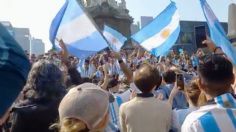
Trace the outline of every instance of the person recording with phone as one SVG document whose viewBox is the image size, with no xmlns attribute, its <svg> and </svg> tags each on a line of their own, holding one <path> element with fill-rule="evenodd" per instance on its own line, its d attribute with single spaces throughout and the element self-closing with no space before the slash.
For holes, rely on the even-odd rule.
<svg viewBox="0 0 236 132">
<path fill-rule="evenodd" d="M 171 129 L 176 132 L 180 132 L 181 131 L 181 127 L 184 121 L 188 114 L 189 114 L 193 111 L 197 110 L 198 108 L 199 107 L 205 105 L 207 101 L 205 96 L 201 91 L 199 88 L 198 82 L 198 78 L 193 78 L 186 86 L 182 80 L 183 76 L 181 74 L 177 74 L 176 79 L 177 77 L 177 82 L 176 82 L 174 87 L 171 92 L 170 95 L 168 102 L 172 105 L 173 103 L 174 98 L 176 97 L 179 92 L 183 92 L 185 94 L 189 107 L 184 109 L 173 110 L 172 113 L 172 123 Z"/>
<path fill-rule="evenodd" d="M 162 74 L 162 77 L 165 85 L 163 85 L 159 90 L 158 88 L 157 93 L 162 94 L 163 96 L 162 100 L 168 100 L 170 96 L 170 94 L 174 87 L 176 82 L 177 82 L 178 85 L 183 88 L 184 79 L 182 74 L 178 74 L 176 75 L 175 71 L 171 70 L 168 70 Z M 174 97 L 172 105 L 172 109 L 182 109 L 187 108 L 188 104 L 184 94 L 183 92 L 178 92 L 176 96 Z"/>
</svg>

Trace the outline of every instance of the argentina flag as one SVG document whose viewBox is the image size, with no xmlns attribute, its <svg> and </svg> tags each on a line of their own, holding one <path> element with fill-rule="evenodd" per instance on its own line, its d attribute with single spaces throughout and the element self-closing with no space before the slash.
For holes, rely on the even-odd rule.
<svg viewBox="0 0 236 132">
<path fill-rule="evenodd" d="M 114 51 L 119 52 L 121 48 L 124 44 L 127 39 L 127 38 L 122 35 L 121 33 L 106 25 L 105 24 L 103 34 L 109 43 L 109 47 Z"/>
<path fill-rule="evenodd" d="M 212 40 L 216 45 L 217 46 L 221 47 L 221 48 L 223 51 L 229 58 L 232 62 L 234 64 L 236 64 L 236 51 L 234 47 L 233 47 L 226 34 L 219 21 L 210 7 L 206 1 L 207 0 L 200 0 L 201 6 L 204 14 L 207 21 L 210 32 L 210 35 Z"/>
<path fill-rule="evenodd" d="M 69 52 L 71 54 L 79 58 L 85 58 L 107 47 L 107 43 L 100 32 L 97 29 L 93 23 L 85 13 L 77 2 L 76 0 L 66 0 L 65 4 L 63 6 L 58 13 L 52 22 L 50 30 L 50 40 L 53 44 L 54 48 L 59 49 L 59 44 L 54 40 L 58 39 L 62 39 L 66 45 Z"/>
<path fill-rule="evenodd" d="M 172 48 L 172 47 L 175 43 L 179 35 L 180 30 L 179 19 L 179 13 L 178 15 L 176 4 L 173 2 L 171 2 L 164 11 L 161 12 L 151 23 L 146 26 L 141 30 L 132 36 L 132 38 L 152 54 L 156 56 L 157 57 L 161 55 L 163 55 Z"/>
</svg>

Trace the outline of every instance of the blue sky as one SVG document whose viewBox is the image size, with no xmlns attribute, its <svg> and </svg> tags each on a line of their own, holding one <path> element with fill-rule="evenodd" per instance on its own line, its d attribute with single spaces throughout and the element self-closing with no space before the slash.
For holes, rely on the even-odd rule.
<svg viewBox="0 0 236 132">
<path fill-rule="evenodd" d="M 135 19 L 135 21 L 140 20 L 140 16 L 146 16 L 150 15 L 151 16 L 155 16 L 159 13 L 168 5 L 170 1 L 168 0 L 126 0 L 127 2 L 127 7 L 129 8 L 130 12 L 130 13 Z M 177 3 L 176 4 L 181 16 L 181 20 L 190 20 L 205 21 L 199 2 L 199 0 L 172 0 Z M 236 0 L 207 0 L 207 1 L 218 18 L 223 22 L 227 22 L 228 20 L 228 7 L 231 2 L 236 3 Z"/>
<path fill-rule="evenodd" d="M 46 44 L 46 50 L 50 49 L 51 45 L 48 39 L 48 34 L 50 25 L 53 18 L 63 4 L 64 4 L 65 0 L 0 0 L 0 21 L 10 21 L 16 27 L 26 27 L 30 28 L 31 33 L 34 37 L 43 39 Z M 127 7 L 130 11 L 131 16 L 135 17 L 135 21 L 139 21 L 141 16 L 155 16 L 159 13 L 169 4 L 169 0 L 126 0 L 127 4 Z M 176 2 L 181 16 L 181 20 L 196 20 L 198 21 L 205 20 L 200 7 L 199 0 L 172 0 Z M 229 4 L 233 2 L 236 3 L 236 0 L 207 0 L 210 5 L 218 18 L 221 20 L 219 21 L 228 22 L 228 8 Z"/>
</svg>

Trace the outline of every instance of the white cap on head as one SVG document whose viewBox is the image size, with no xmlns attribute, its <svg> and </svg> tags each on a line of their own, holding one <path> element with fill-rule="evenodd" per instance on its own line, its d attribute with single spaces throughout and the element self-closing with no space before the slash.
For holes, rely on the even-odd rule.
<svg viewBox="0 0 236 132">
<path fill-rule="evenodd" d="M 59 107 L 59 114 L 60 120 L 62 120 L 66 118 L 74 118 L 79 120 L 83 122 L 87 125 L 88 129 L 92 130 L 103 120 L 106 115 L 108 111 L 109 103 L 109 97 L 107 92 L 96 85 L 90 83 L 86 83 L 73 88 L 72 88 L 62 100 Z"/>
<path fill-rule="evenodd" d="M 235 16 L 236 12 L 236 4 L 233 3 L 229 5 L 228 18 L 228 35 L 229 39 L 233 40 L 234 39 L 235 41 L 236 37 L 236 14 Z M 234 44 L 235 45 L 236 45 L 236 41 L 232 43 Z"/>
</svg>

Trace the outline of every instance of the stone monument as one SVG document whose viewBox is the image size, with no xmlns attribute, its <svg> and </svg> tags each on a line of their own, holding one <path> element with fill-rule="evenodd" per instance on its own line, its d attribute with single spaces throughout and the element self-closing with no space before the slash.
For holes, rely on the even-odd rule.
<svg viewBox="0 0 236 132">
<path fill-rule="evenodd" d="M 236 4 L 230 4 L 229 7 L 228 22 L 228 36 L 234 46 L 236 46 L 236 15 L 235 17 L 236 11 Z"/>
<path fill-rule="evenodd" d="M 129 12 L 126 7 L 126 3 L 125 0 L 121 0 L 121 2 L 119 3 L 115 0 L 78 0 L 87 11 L 94 20 L 95 22 L 98 26 L 100 30 L 103 30 L 105 24 L 109 26 L 123 34 L 124 36 L 129 37 L 131 36 L 131 32 L 130 28 L 132 23 L 133 23 L 133 19 L 129 14 Z M 132 48 L 132 46 L 131 41 L 127 41 L 125 45 L 125 48 Z"/>
</svg>

